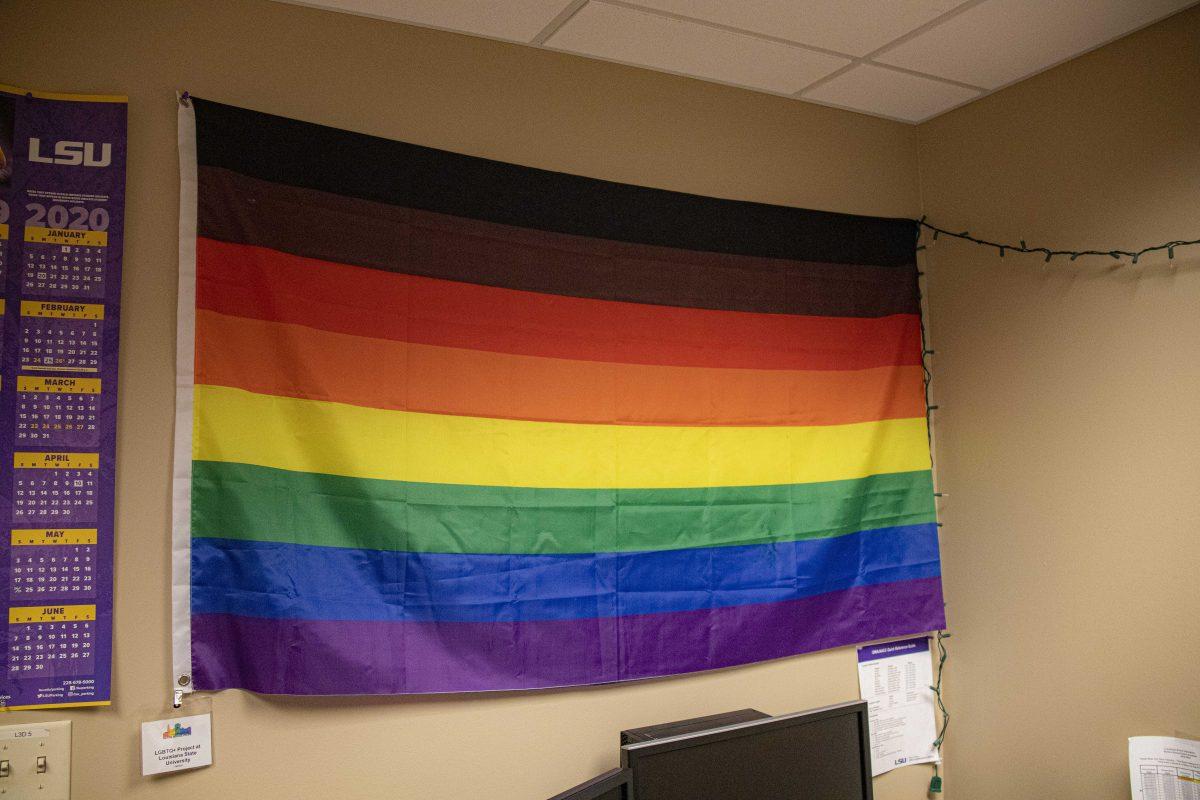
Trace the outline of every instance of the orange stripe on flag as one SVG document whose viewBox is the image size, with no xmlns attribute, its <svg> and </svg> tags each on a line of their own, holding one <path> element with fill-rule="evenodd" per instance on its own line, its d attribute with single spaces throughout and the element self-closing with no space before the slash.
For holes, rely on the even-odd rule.
<svg viewBox="0 0 1200 800">
<path fill-rule="evenodd" d="M 567 422 L 672 425 L 829 425 L 924 416 L 921 367 L 903 366 L 840 371 L 755 370 L 627 364 L 549 358 L 417 344 L 331 332 L 299 325 L 243 318 L 197 309 L 196 383 L 241 388 L 255 393 L 329 401 L 376 408 L 496 418 Z"/>
</svg>

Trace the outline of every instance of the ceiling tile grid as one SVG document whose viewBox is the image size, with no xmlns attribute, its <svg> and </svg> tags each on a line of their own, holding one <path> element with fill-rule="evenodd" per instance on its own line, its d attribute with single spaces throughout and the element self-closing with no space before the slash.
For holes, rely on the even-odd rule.
<svg viewBox="0 0 1200 800">
<path fill-rule="evenodd" d="M 910 123 L 920 123 L 1130 33 L 1195 4 L 1198 0 L 277 0 L 286 2 L 510 41 L 762 91 Z"/>
<path fill-rule="evenodd" d="M 879 62 L 956 80 L 994 90 L 1041 71 L 1158 20 L 1192 3 L 1175 0 L 987 0 L 896 46 L 876 58 Z"/>
<path fill-rule="evenodd" d="M 947 109 L 961 105 L 980 96 L 977 90 L 909 73 L 884 68 L 868 63 L 859 63 L 848 70 L 806 91 L 801 95 L 802 99 L 915 123 L 931 117 Z"/>
<path fill-rule="evenodd" d="M 836 70 L 852 63 L 850 59 L 695 22 L 601 2 L 589 2 L 546 40 L 546 47 L 784 94 L 794 94 Z"/>
<path fill-rule="evenodd" d="M 458 0 L 284 0 L 293 4 L 345 12 L 358 15 L 521 43 L 530 43 L 568 4 L 567 0 Z"/>
<path fill-rule="evenodd" d="M 964 0 L 860 0 L 856 2 L 832 2 L 826 0 L 637 0 L 639 6 L 771 36 L 856 56 L 864 56 L 960 5 Z"/>
</svg>

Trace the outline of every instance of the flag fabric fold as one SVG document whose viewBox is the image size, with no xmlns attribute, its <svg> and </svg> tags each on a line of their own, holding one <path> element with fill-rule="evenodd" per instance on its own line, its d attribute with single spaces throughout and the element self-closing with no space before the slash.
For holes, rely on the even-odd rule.
<svg viewBox="0 0 1200 800">
<path fill-rule="evenodd" d="M 680 194 L 511 165 L 319 126 L 193 98 L 181 111 L 184 210 L 194 209 L 195 223 L 182 226 L 180 337 L 195 335 L 190 372 L 181 368 L 177 434 L 175 667 L 180 686 L 296 694 L 405 693 L 524 689 L 626 680 L 724 667 L 945 627 L 925 409 L 914 223 Z"/>
</svg>

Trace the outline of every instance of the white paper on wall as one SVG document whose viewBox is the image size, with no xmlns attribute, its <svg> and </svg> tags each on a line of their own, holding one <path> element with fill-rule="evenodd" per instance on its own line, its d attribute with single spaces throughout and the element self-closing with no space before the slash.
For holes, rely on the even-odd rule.
<svg viewBox="0 0 1200 800">
<path fill-rule="evenodd" d="M 930 688 L 933 679 L 929 637 L 920 637 L 859 647 L 859 677 L 861 698 L 868 702 L 873 777 L 901 766 L 940 761 L 933 743 L 937 736 L 933 693 Z"/>
<path fill-rule="evenodd" d="M 1142 736 L 1129 738 L 1129 763 L 1132 800 L 1200 800 L 1200 741 L 1171 737 Z"/>
</svg>

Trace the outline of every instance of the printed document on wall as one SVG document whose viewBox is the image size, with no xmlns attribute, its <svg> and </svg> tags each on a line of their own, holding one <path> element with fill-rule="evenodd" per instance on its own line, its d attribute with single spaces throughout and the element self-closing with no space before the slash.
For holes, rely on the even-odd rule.
<svg viewBox="0 0 1200 800">
<path fill-rule="evenodd" d="M 859 676 L 861 697 L 868 702 L 873 777 L 901 766 L 940 761 L 933 744 L 937 736 L 934 709 L 934 696 L 930 687 L 933 681 L 929 637 L 920 637 L 872 645 L 859 648 Z"/>
<path fill-rule="evenodd" d="M 1171 737 L 1142 736 L 1129 738 L 1129 763 L 1132 800 L 1200 800 L 1200 741 Z"/>
</svg>

